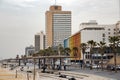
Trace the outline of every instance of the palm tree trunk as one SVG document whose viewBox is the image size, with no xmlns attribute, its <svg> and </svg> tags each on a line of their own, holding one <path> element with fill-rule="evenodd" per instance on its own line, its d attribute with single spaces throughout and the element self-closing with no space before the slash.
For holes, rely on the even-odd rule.
<svg viewBox="0 0 120 80">
<path fill-rule="evenodd" d="M 84 50 L 83 52 L 83 70 L 85 68 L 85 64 L 84 57 Z"/>
<path fill-rule="evenodd" d="M 90 69 L 91 71 L 92 69 L 92 62 L 93 64 L 92 54 L 90 53 L 91 58 Z"/>
<path fill-rule="evenodd" d="M 115 73 L 117 73 L 116 64 L 117 66 L 116 61 L 116 51 L 114 54 L 114 61 L 115 69 Z"/>
<path fill-rule="evenodd" d="M 116 64 L 116 52 L 115 41 L 114 44 L 114 49 L 113 47 L 114 51 L 114 63 L 115 69 L 115 73 L 117 73 Z"/>
<path fill-rule="evenodd" d="M 91 59 L 90 70 L 92 70 L 92 65 L 93 61 L 92 56 L 92 46 L 90 49 L 90 55 Z"/>
<path fill-rule="evenodd" d="M 102 53 L 101 62 L 101 68 L 103 72 L 103 55 Z"/>
</svg>

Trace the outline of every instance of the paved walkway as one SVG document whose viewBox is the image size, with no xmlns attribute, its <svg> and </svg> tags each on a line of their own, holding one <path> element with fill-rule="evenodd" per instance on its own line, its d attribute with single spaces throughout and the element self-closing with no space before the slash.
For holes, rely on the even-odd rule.
<svg viewBox="0 0 120 80">
<path fill-rule="evenodd" d="M 94 69 L 93 70 L 87 69 L 82 70 L 84 69 L 73 69 L 69 71 L 76 72 L 86 74 L 91 74 L 99 76 L 104 77 L 110 78 L 110 80 L 120 80 L 120 72 L 119 70 L 116 74 L 114 71 L 106 71 L 108 70 L 101 71 L 101 69 L 98 70 Z"/>
</svg>

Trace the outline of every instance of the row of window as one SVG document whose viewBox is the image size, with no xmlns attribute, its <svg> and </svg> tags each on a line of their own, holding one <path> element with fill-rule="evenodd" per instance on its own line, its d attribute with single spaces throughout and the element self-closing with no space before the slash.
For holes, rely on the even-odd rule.
<svg viewBox="0 0 120 80">
<path fill-rule="evenodd" d="M 63 27 L 61 28 L 67 27 L 71 27 L 71 24 L 53 24 L 54 27 Z"/>
<path fill-rule="evenodd" d="M 71 18 L 71 15 L 66 14 L 68 15 L 57 15 L 53 14 L 53 17 L 61 17 L 59 16 L 64 17 L 70 16 Z"/>
<path fill-rule="evenodd" d="M 65 14 L 67 13 L 62 14 L 58 13 L 60 14 L 58 14 L 57 13 L 52 15 L 70 15 L 72 14 Z"/>
<path fill-rule="evenodd" d="M 63 17 L 65 18 L 54 18 L 52 19 L 53 21 L 58 20 L 65 21 L 69 20 L 70 22 L 71 18 L 67 18 Z"/>
<path fill-rule="evenodd" d="M 120 29 L 119 28 L 115 29 L 116 28 L 112 29 L 112 30 L 116 31 Z M 111 31 L 110 27 L 108 30 L 109 31 Z"/>
<path fill-rule="evenodd" d="M 54 19 L 53 22 L 71 22 L 71 20 L 70 19 L 64 20 L 61 19 L 57 20 L 59 19 Z"/>
<path fill-rule="evenodd" d="M 61 21 L 57 20 L 52 22 L 57 24 L 58 22 L 59 24 L 62 23 L 67 24 L 71 24 L 71 21 Z"/>
<path fill-rule="evenodd" d="M 83 30 L 104 30 L 104 28 L 86 28 Z"/>
</svg>

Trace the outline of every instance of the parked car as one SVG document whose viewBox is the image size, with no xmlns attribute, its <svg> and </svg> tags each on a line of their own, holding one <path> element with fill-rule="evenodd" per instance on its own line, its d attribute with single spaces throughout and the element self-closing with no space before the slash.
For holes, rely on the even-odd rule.
<svg viewBox="0 0 120 80">
<path fill-rule="evenodd" d="M 117 70 L 120 70 L 120 65 L 118 65 L 116 66 Z"/>
<path fill-rule="evenodd" d="M 92 64 L 92 66 L 93 70 L 94 69 L 100 68 L 100 66 L 96 64 Z M 86 69 L 87 68 L 90 68 L 91 66 L 90 64 L 85 64 Z"/>
<path fill-rule="evenodd" d="M 87 68 L 90 68 L 90 64 L 86 63 L 88 64 L 85 64 L 86 69 Z"/>
<path fill-rule="evenodd" d="M 100 66 L 96 64 L 93 64 L 92 67 L 94 69 L 100 68 Z"/>
<path fill-rule="evenodd" d="M 113 65 L 107 65 L 107 69 L 110 70 L 115 70 L 115 66 Z M 116 68 L 118 70 L 120 70 L 120 65 L 117 65 Z"/>
</svg>

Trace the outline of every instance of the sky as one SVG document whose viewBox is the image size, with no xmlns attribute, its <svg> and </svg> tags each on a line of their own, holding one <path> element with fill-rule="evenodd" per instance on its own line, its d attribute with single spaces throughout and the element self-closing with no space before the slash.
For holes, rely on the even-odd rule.
<svg viewBox="0 0 120 80">
<path fill-rule="evenodd" d="M 0 0 L 0 59 L 10 58 L 14 58 L 17 54 L 22 55 L 25 53 L 25 47 L 32 45 L 34 45 L 34 35 L 39 32 L 42 31 L 46 32 L 45 31 L 45 13 L 48 9 L 49 10 L 50 5 L 54 5 L 55 4 L 55 0 Z M 79 25 L 83 22 L 87 22 L 90 20 L 95 20 L 99 23 L 97 24 L 116 24 L 119 19 L 119 0 L 56 0 L 56 4 L 59 5 L 61 5 L 63 10 L 66 11 L 72 11 L 72 34 L 76 33 L 80 28 Z"/>
</svg>

